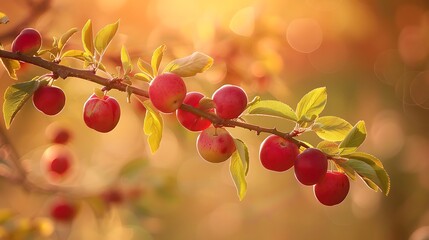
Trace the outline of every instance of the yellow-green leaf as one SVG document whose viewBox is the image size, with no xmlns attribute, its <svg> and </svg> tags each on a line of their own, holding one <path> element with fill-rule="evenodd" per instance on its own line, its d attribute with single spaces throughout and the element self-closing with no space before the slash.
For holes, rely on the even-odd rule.
<svg viewBox="0 0 429 240">
<path fill-rule="evenodd" d="M 364 121 L 359 121 L 349 132 L 342 142 L 341 142 L 339 146 L 341 155 L 346 155 L 356 151 L 359 146 L 363 143 L 366 137 L 366 130 Z"/>
<path fill-rule="evenodd" d="M 134 78 L 139 79 L 137 80 L 142 80 L 146 82 L 151 82 L 152 78 L 145 73 L 136 73 L 135 75 L 134 73 Z"/>
<path fill-rule="evenodd" d="M 8 19 L 7 15 L 2 12 L 0 12 L 0 24 L 5 24 L 9 22 L 9 17 Z"/>
<path fill-rule="evenodd" d="M 284 118 L 294 121 L 297 121 L 297 117 L 294 111 L 291 107 L 284 103 L 276 100 L 262 100 L 253 104 L 248 107 L 248 114 L 256 114 L 272 116 Z"/>
<path fill-rule="evenodd" d="M 13 79 L 16 80 L 18 79 L 16 72 L 16 71 L 20 69 L 20 65 L 19 61 L 13 59 L 1 58 L 1 60 L 2 64 L 7 71 L 9 76 Z"/>
<path fill-rule="evenodd" d="M 98 54 L 102 56 L 115 35 L 118 29 L 119 25 L 119 20 L 113 24 L 109 24 L 104 27 L 96 34 L 95 39 L 95 48 L 98 53 Z"/>
<path fill-rule="evenodd" d="M 77 28 L 72 28 L 62 35 L 58 42 L 58 49 L 60 49 L 60 52 L 64 47 L 65 45 L 69 40 L 72 36 L 74 34 L 78 31 Z"/>
<path fill-rule="evenodd" d="M 144 123 L 144 133 L 148 136 L 147 140 L 151 150 L 152 154 L 155 153 L 158 148 L 159 148 L 162 137 L 163 125 L 163 121 L 161 116 L 158 111 L 154 108 L 150 101 L 151 100 L 147 100 L 143 102 L 143 104 L 147 111 L 145 116 Z"/>
<path fill-rule="evenodd" d="M 324 140 L 333 141 L 342 141 L 347 135 L 353 127 L 352 125 L 345 120 L 341 118 L 333 116 L 323 116 L 325 117 L 321 117 L 317 118 L 312 128 L 312 129 L 318 136 Z"/>
<path fill-rule="evenodd" d="M 82 41 L 85 52 L 92 57 L 93 55 L 94 57 L 94 47 L 93 36 L 92 23 L 90 19 L 86 22 L 86 23 L 82 29 Z"/>
<path fill-rule="evenodd" d="M 321 141 L 317 146 L 318 149 L 327 154 L 332 156 L 333 155 L 337 155 L 339 152 L 339 148 L 337 143 L 329 141 Z"/>
<path fill-rule="evenodd" d="M 151 80 L 153 78 L 153 74 L 152 73 L 150 64 L 149 64 L 140 58 L 139 57 L 137 64 L 138 67 L 140 71 L 146 74 L 146 75 L 150 76 Z"/>
<path fill-rule="evenodd" d="M 324 109 L 326 105 L 327 100 L 327 96 L 326 87 L 322 87 L 313 90 L 308 93 L 302 97 L 302 99 L 298 102 L 296 112 L 297 117 L 299 122 L 306 122 L 311 121 L 318 117 L 319 115 Z"/>
<path fill-rule="evenodd" d="M 247 146 L 242 141 L 238 139 L 233 139 L 236 146 L 236 151 L 232 155 L 230 165 L 230 173 L 233 179 L 240 201 L 244 199 L 247 191 L 247 183 L 245 177 L 247 174 L 249 166 L 249 158 Z"/>
<path fill-rule="evenodd" d="M 125 75 L 129 74 L 132 70 L 133 68 L 130 57 L 127 50 L 126 50 L 125 46 L 122 46 L 121 53 L 121 58 L 122 66 L 124 71 L 124 75 Z"/>
<path fill-rule="evenodd" d="M 379 189 L 386 194 L 387 196 L 390 190 L 390 179 L 387 173 L 384 168 L 375 163 L 379 162 L 378 158 L 376 162 L 372 161 L 374 157 L 372 156 L 368 158 L 360 152 L 359 156 L 350 156 L 349 155 L 350 159 L 344 163 L 353 169 L 354 169 L 359 176 L 363 179 L 368 186 L 376 191 Z M 378 186 L 376 189 L 374 185 Z"/>
<path fill-rule="evenodd" d="M 348 165 L 346 164 L 347 160 L 341 159 L 342 160 L 336 159 L 334 161 L 335 165 L 339 171 L 341 171 L 345 173 L 350 179 L 355 180 L 356 178 L 356 173 L 354 169 Z"/>
<path fill-rule="evenodd" d="M 205 71 L 211 67 L 213 63 L 213 58 L 205 54 L 199 52 L 195 52 L 187 57 L 176 59 L 171 62 L 164 68 L 164 72 L 171 72 L 176 74 L 182 77 L 189 77 Z"/>
<path fill-rule="evenodd" d="M 78 60 L 91 62 L 92 60 L 92 58 L 87 54 L 89 53 L 79 50 L 69 50 L 69 51 L 64 52 L 61 58 L 69 57 L 72 58 L 78 59 Z"/>
<path fill-rule="evenodd" d="M 367 176 L 363 176 L 366 177 L 378 186 L 381 191 L 383 191 L 387 196 L 390 190 L 390 179 L 388 175 L 383 166 L 382 162 L 376 157 L 370 154 L 362 152 L 353 152 L 353 153 L 343 156 L 350 159 L 349 161 L 352 160 L 363 162 L 367 164 L 373 169 L 375 173 L 377 178 L 373 179 Z M 356 169 L 356 171 L 360 175 L 358 171 Z"/>
<path fill-rule="evenodd" d="M 39 81 L 33 81 L 24 82 L 15 84 L 8 87 L 5 92 L 4 97 L 3 110 L 3 114 L 6 127 L 8 129 L 16 115 L 25 103 L 32 95 L 36 91 L 39 86 Z"/>
<path fill-rule="evenodd" d="M 164 44 L 160 46 L 153 52 L 151 60 L 151 66 L 154 77 L 158 75 L 158 70 L 163 57 L 163 55 L 166 49 L 166 44 L 165 46 Z"/>
</svg>

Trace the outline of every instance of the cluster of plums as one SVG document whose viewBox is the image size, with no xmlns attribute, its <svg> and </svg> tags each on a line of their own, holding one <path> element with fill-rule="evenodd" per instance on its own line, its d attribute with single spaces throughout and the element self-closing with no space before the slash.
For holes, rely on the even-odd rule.
<svg viewBox="0 0 429 240">
<path fill-rule="evenodd" d="M 236 148 L 233 138 L 225 128 L 213 126 L 209 120 L 195 114 L 179 109 L 182 104 L 190 105 L 210 114 L 214 114 L 223 119 L 236 119 L 243 113 L 248 103 L 247 95 L 242 88 L 232 85 L 225 85 L 216 90 L 211 98 L 213 102 L 211 109 L 200 102 L 205 96 L 198 92 L 187 92 L 185 83 L 181 77 L 173 73 L 164 73 L 157 76 L 151 81 L 148 91 L 151 102 L 155 108 L 164 113 L 171 113 L 176 112 L 177 119 L 184 127 L 191 131 L 200 132 L 197 141 L 197 149 L 200 156 L 209 162 L 216 163 L 223 162 L 230 158 Z M 334 205 L 343 201 L 349 190 L 349 180 L 345 173 L 328 171 L 328 160 L 325 154 L 314 148 L 309 148 L 300 153 L 298 146 L 289 140 L 275 135 L 267 137 L 261 145 L 260 152 L 260 159 L 263 166 L 269 170 L 281 172 L 289 169 L 294 166 L 295 175 L 298 181 L 305 185 L 314 185 L 314 192 L 316 197 L 323 205 Z M 93 93 L 85 103 L 83 109 L 83 119 L 87 126 L 97 131 L 105 133 L 114 129 L 120 120 L 120 107 L 115 98 L 105 95 L 100 96 Z M 43 85 L 36 90 L 33 96 L 33 103 L 36 108 L 47 115 L 55 115 L 63 109 L 65 102 L 65 94 L 60 88 L 50 85 Z M 36 54 L 41 46 L 41 36 L 37 30 L 29 28 L 23 30 L 12 43 L 12 51 L 32 55 Z M 61 175 L 68 169 L 68 163 L 62 160 L 64 157 L 59 156 L 57 160 L 51 162 L 51 172 Z"/>
</svg>

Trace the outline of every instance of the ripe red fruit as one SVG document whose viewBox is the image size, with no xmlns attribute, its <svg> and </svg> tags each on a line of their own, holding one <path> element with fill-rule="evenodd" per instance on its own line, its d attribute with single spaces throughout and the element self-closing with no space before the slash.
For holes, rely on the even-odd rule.
<svg viewBox="0 0 429 240">
<path fill-rule="evenodd" d="M 65 104 L 65 95 L 63 91 L 59 88 L 54 86 L 49 86 L 45 85 L 40 87 L 34 92 L 32 100 L 35 107 L 40 111 L 46 114 L 47 115 L 55 115 L 59 113 L 63 108 Z"/>
<path fill-rule="evenodd" d="M 198 152 L 201 157 L 209 162 L 215 163 L 219 163 L 227 160 L 232 154 L 236 149 L 234 141 L 232 137 L 226 129 L 222 128 L 209 127 L 201 132 L 197 139 L 197 146 Z"/>
<path fill-rule="evenodd" d="M 37 52 L 41 47 L 42 43 L 42 39 L 41 35 L 36 29 L 30 28 L 24 28 L 20 33 L 14 40 L 11 47 L 12 52 L 19 52 L 24 54 L 33 55 L 37 53 Z"/>
<path fill-rule="evenodd" d="M 153 105 L 160 111 L 166 113 L 170 113 L 175 111 L 179 108 L 183 101 L 185 97 L 186 93 L 186 86 L 182 78 L 176 74 L 170 73 L 165 73 L 159 75 L 151 82 L 148 90 L 150 99 Z"/>
<path fill-rule="evenodd" d="M 201 131 L 207 128 L 212 124 L 209 120 L 186 111 L 180 110 L 182 109 L 177 109 L 176 116 L 177 114 L 177 118 L 182 125 L 186 128 L 191 131 Z M 204 97 L 204 95 L 198 92 L 191 92 L 187 93 L 183 103 L 198 108 L 200 100 Z M 212 108 L 209 112 L 214 112 Z"/>
<path fill-rule="evenodd" d="M 341 203 L 346 197 L 349 191 L 350 185 L 348 177 L 343 173 L 337 172 L 333 172 L 329 171 L 321 181 L 314 186 L 314 193 L 319 202 L 323 204 L 328 206 L 332 206 Z"/>
<path fill-rule="evenodd" d="M 46 129 L 46 135 L 49 140 L 51 143 L 60 144 L 67 144 L 70 140 L 72 136 L 70 135 L 72 135 L 69 129 L 63 126 L 62 126 L 56 122 L 51 123 Z"/>
<path fill-rule="evenodd" d="M 56 201 L 52 203 L 51 208 L 50 214 L 52 218 L 58 221 L 63 222 L 68 222 L 72 221 L 76 214 L 76 206 L 72 203 L 64 199 L 57 199 Z"/>
<path fill-rule="evenodd" d="M 247 105 L 247 96 L 244 90 L 240 87 L 233 85 L 225 85 L 220 88 L 216 90 L 212 97 L 216 107 L 216 112 L 218 116 L 224 119 L 233 119 L 239 117 L 242 112 L 246 109 Z"/>
<path fill-rule="evenodd" d="M 296 159 L 294 168 L 296 177 L 298 181 L 305 185 L 313 185 L 319 182 L 325 175 L 327 171 L 328 164 L 326 155 L 318 149 L 313 148 L 309 148 L 298 155 Z"/>
<path fill-rule="evenodd" d="M 53 145 L 47 148 L 42 155 L 41 160 L 42 170 L 44 171 L 46 170 L 48 174 L 55 179 L 64 177 L 70 170 L 73 161 L 74 161 L 72 152 L 65 146 L 57 144 L 58 145 Z"/>
<path fill-rule="evenodd" d="M 274 135 L 269 135 L 262 143 L 260 149 L 260 160 L 263 166 L 267 169 L 274 171 L 279 171 L 277 172 L 285 171 L 292 167 L 299 152 L 298 146 L 292 142 L 288 140 L 278 136 Z"/>
<path fill-rule="evenodd" d="M 101 98 L 94 94 L 85 102 L 83 113 L 84 121 L 88 127 L 100 132 L 106 133 L 114 129 L 118 123 L 120 118 L 120 107 L 118 103 L 115 98 L 108 96 L 104 96 Z"/>
</svg>

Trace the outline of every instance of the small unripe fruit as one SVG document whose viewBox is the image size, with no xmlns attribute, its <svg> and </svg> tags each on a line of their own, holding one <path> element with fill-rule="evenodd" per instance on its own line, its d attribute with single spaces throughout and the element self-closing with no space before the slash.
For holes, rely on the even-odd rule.
<svg viewBox="0 0 429 240">
<path fill-rule="evenodd" d="M 201 132 L 197 139 L 197 146 L 198 152 L 201 157 L 209 162 L 215 163 L 219 163 L 225 161 L 230 158 L 232 154 L 236 149 L 234 141 L 231 135 L 226 129 L 222 128 L 209 127 Z"/>
<path fill-rule="evenodd" d="M 260 152 L 260 160 L 263 166 L 269 170 L 281 172 L 290 169 L 294 164 L 296 158 L 299 153 L 299 150 L 297 145 L 290 141 L 281 137 L 275 135 L 271 135 L 265 139 L 261 145 Z"/>
<path fill-rule="evenodd" d="M 343 173 L 337 172 L 333 172 L 329 171 L 321 181 L 314 186 L 314 193 L 319 202 L 327 206 L 331 206 L 336 205 L 342 202 L 346 197 L 349 191 L 350 185 L 348 177 Z"/>
<path fill-rule="evenodd" d="M 55 115 L 59 113 L 63 108 L 65 104 L 65 95 L 63 91 L 59 88 L 54 86 L 49 86 L 45 85 L 47 86 L 42 86 L 37 89 L 34 93 L 32 98 L 34 106 L 40 111 L 46 114 L 47 115 Z"/>
<path fill-rule="evenodd" d="M 164 73 L 159 75 L 153 79 L 150 85 L 148 90 L 150 99 L 155 108 L 164 113 L 171 113 L 175 111 L 179 108 L 183 101 L 186 95 L 186 86 L 182 78 L 176 74 L 170 73 Z"/>
<path fill-rule="evenodd" d="M 328 164 L 326 155 L 318 149 L 312 148 L 308 148 L 297 156 L 294 167 L 296 177 L 298 181 L 305 185 L 313 185 L 319 182 L 325 175 L 327 171 Z"/>
<path fill-rule="evenodd" d="M 72 221 L 76 214 L 77 209 L 75 205 L 69 201 L 64 199 L 58 199 L 54 202 L 52 202 L 50 214 L 53 219 L 60 222 L 68 222 Z"/>
<path fill-rule="evenodd" d="M 54 122 L 48 126 L 45 131 L 47 137 L 51 143 L 60 144 L 67 144 L 70 140 L 72 137 L 72 135 L 69 129 L 63 126 L 56 122 Z"/>
<path fill-rule="evenodd" d="M 233 85 L 225 85 L 220 88 L 216 90 L 212 97 L 216 107 L 216 114 L 220 117 L 224 119 L 233 119 L 239 117 L 244 110 L 246 109 L 247 105 L 247 96 L 244 90 L 240 87 Z"/>
<path fill-rule="evenodd" d="M 29 55 L 33 55 L 37 53 L 37 52 L 41 47 L 42 43 L 42 39 L 41 35 L 36 29 L 30 28 L 24 28 L 20 33 L 14 40 L 11 47 L 12 52 L 18 52 Z"/>
<path fill-rule="evenodd" d="M 42 171 L 46 171 L 48 175 L 56 180 L 64 177 L 70 170 L 71 167 L 74 160 L 74 157 L 70 149 L 63 145 L 57 144 L 58 145 L 53 145 L 47 148 L 42 155 L 41 160 Z"/>
<path fill-rule="evenodd" d="M 191 131 L 201 131 L 207 128 L 212 124 L 209 120 L 189 112 L 179 109 L 177 109 L 177 113 L 176 114 L 179 121 L 184 127 Z M 190 105 L 198 109 L 200 100 L 204 97 L 204 95 L 198 92 L 190 92 L 188 93 L 187 93 L 183 103 L 186 104 Z M 209 112 L 214 112 L 212 108 Z"/>
<path fill-rule="evenodd" d="M 118 103 L 115 98 L 108 96 L 104 96 L 101 98 L 94 94 L 85 102 L 83 112 L 84 121 L 88 127 L 100 132 L 106 133 L 114 129 L 118 123 L 120 118 L 120 107 Z"/>
</svg>

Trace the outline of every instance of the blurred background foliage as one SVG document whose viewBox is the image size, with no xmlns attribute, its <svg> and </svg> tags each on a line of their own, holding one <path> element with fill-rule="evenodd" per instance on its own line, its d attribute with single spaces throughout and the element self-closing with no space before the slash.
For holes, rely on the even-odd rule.
<svg viewBox="0 0 429 240">
<path fill-rule="evenodd" d="M 316 201 L 311 188 L 298 185 L 292 171 L 281 173 L 268 172 L 260 164 L 258 158 L 259 145 L 265 137 L 240 129 L 231 129 L 232 134 L 248 143 L 250 154 L 249 189 L 245 201 L 239 202 L 228 169 L 228 164 L 209 164 L 198 157 L 195 147 L 196 134 L 189 132 L 179 125 L 174 115 L 165 115 L 165 131 L 161 146 L 155 155 L 151 155 L 142 130 L 144 113 L 135 101 L 127 105 L 125 94 L 115 91 L 110 92 L 121 104 L 122 116 L 117 128 L 107 134 L 100 134 L 86 127 L 82 120 L 82 106 L 97 85 L 78 79 L 61 80 L 56 83 L 65 90 L 67 98 L 65 109 L 56 117 L 43 116 L 28 102 L 8 131 L 0 124 L 29 171 L 29 177 L 34 183 L 56 185 L 67 190 L 57 194 L 28 191 L 7 181 L 0 181 L 1 196 L 0 238 L 31 239 L 309 239 L 361 239 L 418 240 L 429 239 L 429 68 L 429 2 L 422 0 L 309 0 L 297 1 L 265 0 L 206 1 L 184 0 L 97 0 L 91 1 L 1 0 L 0 10 L 8 15 L 12 22 L 0 27 L 0 40 L 7 50 L 14 38 L 24 26 L 37 28 L 44 37 L 44 47 L 50 46 L 53 36 L 59 36 L 72 27 L 82 28 L 88 19 L 92 19 L 95 32 L 106 24 L 121 20 L 119 32 L 108 50 L 105 63 L 113 74 L 120 61 L 120 46 L 125 43 L 132 58 L 149 59 L 153 50 L 161 44 L 167 44 L 166 58 L 171 59 L 188 55 L 194 51 L 201 51 L 215 58 L 215 63 L 208 72 L 186 79 L 188 90 L 200 91 L 209 96 L 222 84 L 229 83 L 241 85 L 252 99 L 256 94 L 265 99 L 279 99 L 294 107 L 303 94 L 316 87 L 328 86 L 328 102 L 324 115 L 340 116 L 353 124 L 362 119 L 366 122 L 369 135 L 361 149 L 380 157 L 392 180 L 391 194 L 386 197 L 367 188 L 362 181 L 352 181 L 350 195 L 337 207 L 324 207 Z M 45 130 L 52 122 L 61 123 L 72 131 L 73 139 L 69 146 L 76 155 L 74 174 L 67 179 L 58 183 L 46 178 L 40 166 L 40 156 L 49 145 Z M 79 213 L 71 224 L 56 223 L 47 219 L 49 204 L 58 195 L 79 201 Z M 293 127 L 290 123 L 275 119 L 247 117 L 246 121 L 287 131 Z M 26 64 L 19 73 L 20 80 L 28 80 L 44 71 Z M 2 92 L 13 82 L 4 71 L 0 70 Z M 105 194 L 114 191 L 122 196 L 120 201 L 106 201 Z M 83 49 L 78 35 L 72 38 L 69 49 Z M 315 134 L 309 134 L 302 139 L 313 143 L 317 141 Z M 82 63 L 71 60 L 63 63 L 80 68 Z"/>
</svg>

